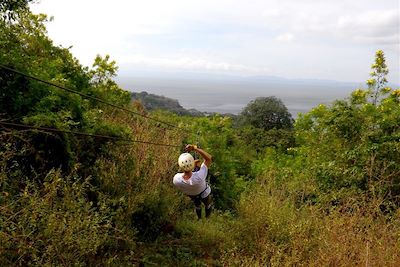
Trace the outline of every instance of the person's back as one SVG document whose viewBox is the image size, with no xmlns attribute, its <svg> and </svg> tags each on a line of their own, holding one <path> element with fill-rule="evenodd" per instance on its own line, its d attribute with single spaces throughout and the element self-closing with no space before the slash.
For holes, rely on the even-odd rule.
<svg viewBox="0 0 400 267">
<path fill-rule="evenodd" d="M 201 166 L 199 171 L 195 172 L 192 171 L 192 176 L 188 179 L 184 179 L 183 177 L 185 173 L 178 173 L 174 176 L 173 183 L 177 188 L 185 194 L 188 195 L 197 195 L 201 193 L 206 189 L 207 185 L 206 178 L 208 173 L 208 169 L 204 162 Z"/>
<path fill-rule="evenodd" d="M 183 193 L 189 196 L 194 202 L 196 209 L 196 213 L 199 219 L 201 218 L 201 202 L 203 202 L 206 208 L 206 218 L 211 214 L 212 206 L 211 195 L 211 188 L 207 183 L 206 179 L 208 172 L 208 168 L 212 162 L 212 157 L 208 153 L 194 145 L 187 145 L 185 149 L 187 152 L 194 151 L 198 152 L 204 159 L 204 161 L 201 165 L 200 169 L 196 172 L 193 172 L 194 166 L 194 159 L 192 155 L 188 153 L 181 154 L 178 160 L 178 164 L 183 171 L 182 173 L 178 173 L 174 176 L 173 180 L 173 184 Z"/>
</svg>

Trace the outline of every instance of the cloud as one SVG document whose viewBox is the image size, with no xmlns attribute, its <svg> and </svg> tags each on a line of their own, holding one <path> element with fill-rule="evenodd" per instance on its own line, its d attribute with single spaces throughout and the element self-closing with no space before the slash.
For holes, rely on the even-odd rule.
<svg viewBox="0 0 400 267">
<path fill-rule="evenodd" d="M 282 34 L 276 37 L 275 40 L 282 42 L 290 42 L 294 41 L 295 37 L 292 33 L 285 33 L 283 34 Z"/>
<path fill-rule="evenodd" d="M 354 41 L 371 43 L 370 42 L 382 44 L 398 44 L 400 36 L 399 33 L 400 29 L 399 12 L 395 10 L 381 10 L 379 11 L 369 11 L 353 16 L 342 16 L 338 18 L 337 25 L 337 30 L 343 37 L 349 37 Z"/>
<path fill-rule="evenodd" d="M 378 49 L 384 49 L 389 63 L 393 62 L 390 73 L 399 81 L 399 66 L 398 59 L 400 55 L 399 36 L 399 0 L 339 0 L 252 0 L 250 5 L 248 0 L 171 0 L 167 1 L 159 0 L 116 0 L 111 2 L 104 0 L 41 0 L 39 4 L 32 5 L 36 11 L 54 15 L 55 20 L 48 25 L 49 34 L 56 44 L 60 44 L 66 47 L 73 46 L 72 51 L 83 64 L 90 65 L 96 54 L 109 54 L 120 64 L 135 64 L 139 70 L 141 66 L 149 70 L 152 68 L 202 70 L 212 72 L 232 72 L 254 74 L 272 72 L 283 76 L 312 77 L 335 79 L 364 79 L 364 74 L 368 75 L 368 67 L 374 52 Z M 347 69 L 343 69 L 343 63 L 336 60 L 340 57 L 348 59 Z"/>
<path fill-rule="evenodd" d="M 263 17 L 270 17 L 275 18 L 279 16 L 280 14 L 281 16 L 281 11 L 277 8 L 270 8 L 265 10 L 264 10 L 262 14 Z"/>
<path fill-rule="evenodd" d="M 165 69 L 172 69 L 198 71 L 213 71 L 225 73 L 225 72 L 248 73 L 255 74 L 253 73 L 265 74 L 269 73 L 267 68 L 258 68 L 241 64 L 230 63 L 222 61 L 215 61 L 203 58 L 194 57 L 186 56 L 179 56 L 171 58 L 165 57 L 150 57 L 142 55 L 131 55 L 125 58 L 121 63 L 125 65 L 135 65 L 140 66 L 153 67 Z"/>
<path fill-rule="evenodd" d="M 266 29 L 279 33 L 275 40 L 282 41 L 292 41 L 295 35 L 297 41 L 312 38 L 312 42 L 318 42 L 330 40 L 336 40 L 352 42 L 369 44 L 373 43 L 378 44 L 399 44 L 400 20 L 400 12 L 399 8 L 391 8 L 377 9 L 367 5 L 372 3 L 366 1 L 362 2 L 356 1 L 352 4 L 358 8 L 352 8 L 350 4 L 342 4 L 328 0 L 322 2 L 308 1 L 294 1 L 292 2 L 288 1 L 283 1 L 277 8 L 267 9 L 263 11 L 263 15 L 264 25 Z"/>
<path fill-rule="evenodd" d="M 343 16 L 339 17 L 338 22 L 338 26 L 343 29 L 349 27 L 354 28 L 354 27 L 358 28 L 362 27 L 377 28 L 386 28 L 390 30 L 394 30 L 399 27 L 398 22 L 399 24 L 399 12 L 396 10 L 376 10 L 372 11 L 365 12 L 354 16 Z"/>
</svg>

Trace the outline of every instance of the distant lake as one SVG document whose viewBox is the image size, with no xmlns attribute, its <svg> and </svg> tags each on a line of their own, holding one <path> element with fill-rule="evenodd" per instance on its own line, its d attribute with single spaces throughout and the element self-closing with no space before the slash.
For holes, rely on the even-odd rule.
<svg viewBox="0 0 400 267">
<path fill-rule="evenodd" d="M 342 99 L 349 96 L 351 92 L 362 84 L 329 81 L 307 80 L 289 80 L 280 78 L 259 78 L 255 77 L 251 78 L 216 78 L 208 80 L 192 78 L 163 78 L 135 77 L 127 78 L 122 76 L 117 79 L 117 81 L 121 87 L 127 90 L 137 92 L 145 91 L 151 93 L 175 99 L 177 99 L 184 108 L 189 109 L 193 108 L 201 111 L 238 114 L 249 102 L 257 97 L 264 96 L 276 96 L 282 100 L 294 117 L 300 112 L 304 113 L 321 103 L 328 104 L 337 99 Z"/>
</svg>

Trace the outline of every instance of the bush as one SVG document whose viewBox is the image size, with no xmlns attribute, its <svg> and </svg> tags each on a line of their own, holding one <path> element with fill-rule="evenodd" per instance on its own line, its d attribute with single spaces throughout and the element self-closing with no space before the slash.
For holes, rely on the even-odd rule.
<svg viewBox="0 0 400 267">
<path fill-rule="evenodd" d="M 30 264 L 41 265 L 65 265 L 66 263 L 87 264 L 96 258 L 97 253 L 110 242 L 112 227 L 110 222 L 108 209 L 100 203 L 99 208 L 95 209 L 92 204 L 86 200 L 86 192 L 90 187 L 89 181 L 75 181 L 63 179 L 58 171 L 52 171 L 47 176 L 42 188 L 34 184 L 28 184 L 23 192 L 17 197 L 8 195 L 1 203 L 2 213 L 0 226 L 1 249 L 0 263 L 8 265 L 26 265 Z"/>
<path fill-rule="evenodd" d="M 131 218 L 132 226 L 137 230 L 138 236 L 142 241 L 153 241 L 164 234 L 172 232 L 174 229 L 174 219 L 175 219 L 172 215 L 174 211 L 173 209 L 174 207 L 166 194 L 161 191 L 156 194 L 149 195 L 145 198 L 143 202 L 138 204 L 137 210 L 132 214 Z"/>
</svg>

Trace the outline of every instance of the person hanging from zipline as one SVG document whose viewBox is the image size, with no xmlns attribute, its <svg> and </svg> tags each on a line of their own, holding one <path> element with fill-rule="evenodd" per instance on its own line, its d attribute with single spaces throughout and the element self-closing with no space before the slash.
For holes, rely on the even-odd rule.
<svg viewBox="0 0 400 267">
<path fill-rule="evenodd" d="M 212 162 L 212 156 L 203 150 L 199 148 L 195 145 L 187 145 L 185 148 L 186 153 L 181 154 L 178 159 L 178 164 L 183 173 L 176 173 L 173 179 L 173 184 L 182 192 L 191 198 L 195 204 L 195 208 L 198 219 L 201 219 L 202 215 L 202 211 L 201 202 L 203 202 L 205 206 L 205 215 L 207 219 L 210 216 L 212 209 L 211 188 L 207 182 L 206 179 L 208 173 L 208 169 Z M 204 161 L 201 165 L 198 171 L 194 171 L 195 166 L 197 162 L 189 152 L 194 151 L 198 153 L 203 157 Z"/>
</svg>

